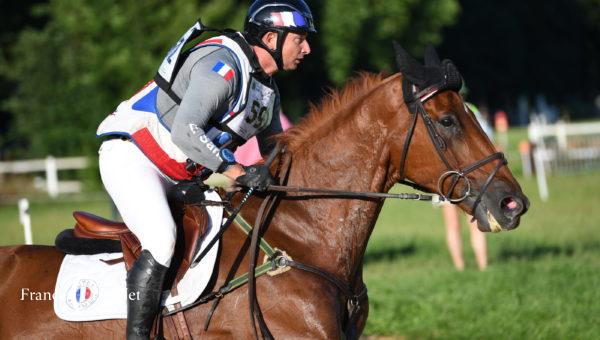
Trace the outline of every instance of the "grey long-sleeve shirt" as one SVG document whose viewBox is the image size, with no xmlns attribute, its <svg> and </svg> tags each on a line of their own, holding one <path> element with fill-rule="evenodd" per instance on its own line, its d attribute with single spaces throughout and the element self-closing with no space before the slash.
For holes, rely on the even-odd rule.
<svg viewBox="0 0 600 340">
<path fill-rule="evenodd" d="M 215 171 L 219 168 L 223 160 L 211 142 L 207 142 L 206 133 L 209 120 L 213 117 L 218 120 L 233 107 L 242 87 L 240 71 L 235 58 L 230 51 L 224 48 L 211 46 L 201 48 L 192 52 L 185 61 L 174 79 L 172 90 L 182 99 L 181 105 L 177 105 L 164 91 L 158 90 L 157 105 L 162 122 L 170 128 L 172 141 L 193 161 Z M 263 155 L 267 154 L 274 146 L 269 137 L 283 131 L 279 117 L 280 107 L 279 94 L 278 92 L 270 125 L 257 135 L 260 150 Z M 234 75 L 232 79 L 227 80 L 213 69 L 220 61 L 233 69 Z"/>
</svg>

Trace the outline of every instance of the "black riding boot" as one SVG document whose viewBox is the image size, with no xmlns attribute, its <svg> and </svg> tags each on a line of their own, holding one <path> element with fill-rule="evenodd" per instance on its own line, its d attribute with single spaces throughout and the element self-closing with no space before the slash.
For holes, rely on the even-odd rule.
<svg viewBox="0 0 600 340">
<path fill-rule="evenodd" d="M 158 263 L 153 257 L 149 251 L 143 250 L 140 256 L 135 262 L 130 270 L 127 274 L 127 293 L 128 303 L 126 336 L 127 340 L 138 339 L 148 340 L 153 323 L 154 319 L 158 313 L 159 306 L 161 301 L 162 287 L 168 268 Z"/>
</svg>

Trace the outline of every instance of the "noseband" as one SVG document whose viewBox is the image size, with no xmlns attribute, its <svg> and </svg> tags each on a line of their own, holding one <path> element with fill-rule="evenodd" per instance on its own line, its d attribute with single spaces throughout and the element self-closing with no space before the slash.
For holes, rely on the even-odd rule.
<svg viewBox="0 0 600 340">
<path fill-rule="evenodd" d="M 435 86 L 430 86 L 416 93 L 416 87 L 412 86 L 413 95 L 411 100 L 406 103 L 412 116 L 411 124 L 404 143 L 400 165 L 400 183 L 407 184 L 417 188 L 423 190 L 423 186 L 409 181 L 405 179 L 405 165 L 407 156 L 416 125 L 418 117 L 421 116 L 427 129 L 430 138 L 441 161 L 445 164 L 447 171 L 441 174 L 438 180 L 437 187 L 438 194 L 444 199 L 454 204 L 460 203 L 471 196 L 471 182 L 467 175 L 472 172 L 495 160 L 498 160 L 497 164 L 486 180 L 475 200 L 472 206 L 473 214 L 484 194 L 495 176 L 502 166 L 507 165 L 507 160 L 502 152 L 496 152 L 462 169 L 458 168 L 453 168 L 444 153 L 447 148 L 446 142 L 438 132 L 431 117 L 424 108 L 423 104 L 443 90 Z M 463 196 L 456 198 L 450 198 L 452 193 L 461 179 L 466 182 L 466 191 Z M 443 189 L 444 183 L 449 179 L 451 179 L 449 190 L 445 193 Z"/>
</svg>

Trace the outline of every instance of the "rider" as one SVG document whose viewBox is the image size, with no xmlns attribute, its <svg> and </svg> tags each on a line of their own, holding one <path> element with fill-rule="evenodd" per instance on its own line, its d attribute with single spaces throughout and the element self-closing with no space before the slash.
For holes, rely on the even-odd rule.
<svg viewBox="0 0 600 340">
<path fill-rule="evenodd" d="M 274 146 L 269 137 L 282 131 L 279 115 L 279 95 L 273 76 L 276 72 L 295 70 L 310 50 L 307 34 L 316 32 L 311 11 L 303 0 L 256 0 L 249 8 L 245 21 L 244 32 L 225 31 L 221 36 L 209 39 L 182 53 L 183 44 L 197 36 L 201 23 L 194 25 L 171 50 L 163 62 L 155 79 L 131 98 L 125 101 L 99 125 L 97 134 L 106 138 L 99 150 L 99 165 L 103 183 L 118 209 L 124 221 L 141 243 L 143 250 L 127 275 L 128 308 L 127 339 L 147 339 L 154 319 L 158 311 L 164 278 L 172 259 L 176 238 L 176 226 L 170 211 L 166 193 L 177 182 L 197 176 L 204 177 L 213 172 L 219 172 L 244 186 L 264 189 L 273 181 L 267 168 L 258 166 L 244 167 L 235 162 L 232 151 L 256 134 L 262 155 L 267 155 Z"/>
</svg>

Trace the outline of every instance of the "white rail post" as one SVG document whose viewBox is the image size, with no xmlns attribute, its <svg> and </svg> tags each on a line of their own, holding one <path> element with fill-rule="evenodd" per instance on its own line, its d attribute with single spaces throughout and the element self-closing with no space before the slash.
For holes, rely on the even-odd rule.
<svg viewBox="0 0 600 340">
<path fill-rule="evenodd" d="M 57 170 L 57 166 L 56 159 L 52 156 L 47 156 L 45 161 L 46 181 L 46 185 L 48 193 L 50 197 L 55 198 L 58 196 L 59 190 Z"/>
<path fill-rule="evenodd" d="M 558 144 L 561 151 L 566 151 L 568 147 L 567 138 L 567 127 L 565 122 L 564 121 L 560 121 L 555 124 L 556 130 L 556 135 Z"/>
<path fill-rule="evenodd" d="M 546 150 L 542 148 L 536 148 L 534 151 L 534 160 L 536 171 L 536 176 L 540 198 L 544 202 L 548 201 L 549 193 L 546 176 L 545 166 Z"/>
<path fill-rule="evenodd" d="M 32 239 L 31 222 L 31 218 L 29 212 L 29 201 L 25 198 L 23 198 L 18 201 L 19 217 L 20 222 L 23 226 L 24 230 L 25 242 L 28 246 L 33 244 Z"/>
<path fill-rule="evenodd" d="M 545 164 L 547 155 L 547 151 L 545 146 L 543 130 L 545 126 L 544 120 L 539 116 L 532 116 L 528 129 L 529 139 L 535 143 L 535 147 L 533 151 L 533 158 L 534 162 L 539 195 L 542 201 L 545 202 L 549 199 L 549 193 L 546 176 Z"/>
</svg>

